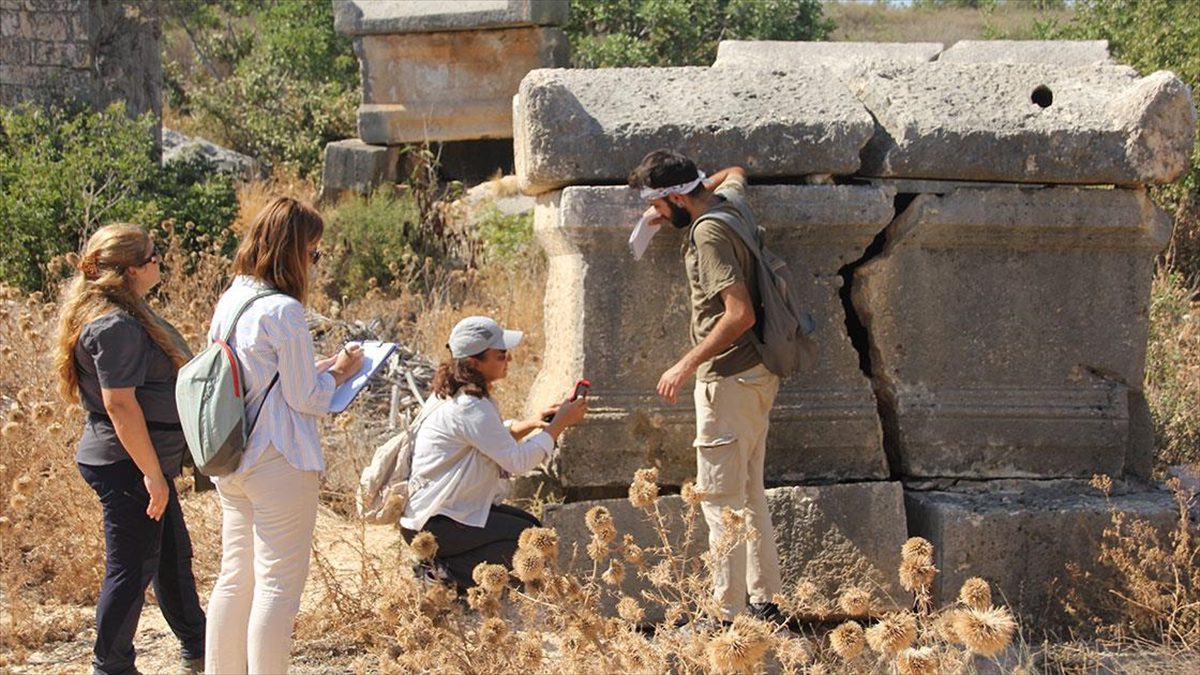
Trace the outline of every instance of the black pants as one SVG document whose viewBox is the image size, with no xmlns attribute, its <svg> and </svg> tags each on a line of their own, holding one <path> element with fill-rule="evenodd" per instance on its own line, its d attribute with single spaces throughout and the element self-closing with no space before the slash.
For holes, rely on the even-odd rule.
<svg viewBox="0 0 1200 675">
<path fill-rule="evenodd" d="M 135 655 L 133 642 L 148 585 L 153 579 L 156 598 L 167 623 L 181 642 L 184 659 L 204 658 L 205 616 L 199 602 L 192 570 L 192 548 L 179 500 L 172 481 L 168 481 L 170 493 L 167 507 L 161 520 L 155 521 L 145 514 L 149 499 L 141 472 L 131 460 L 110 465 L 78 465 L 81 474 L 96 492 L 102 505 L 106 544 L 106 571 L 98 600 L 93 665 L 95 672 L 114 675 L 133 671 Z"/>
<path fill-rule="evenodd" d="M 492 506 L 485 526 L 481 528 L 468 526 L 442 515 L 434 516 L 427 521 L 423 530 L 432 533 L 437 541 L 437 553 L 435 559 L 447 568 L 460 588 L 469 588 L 475 585 L 472 574 L 476 566 L 481 563 L 501 564 L 509 569 L 521 533 L 528 528 L 541 526 L 540 521 L 531 514 L 512 506 L 500 504 Z M 409 543 L 417 533 L 403 528 L 402 534 Z"/>
</svg>

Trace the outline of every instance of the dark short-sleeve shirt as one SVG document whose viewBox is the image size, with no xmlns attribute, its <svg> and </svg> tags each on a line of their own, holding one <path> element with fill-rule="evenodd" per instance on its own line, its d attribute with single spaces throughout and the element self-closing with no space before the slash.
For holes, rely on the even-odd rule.
<svg viewBox="0 0 1200 675">
<path fill-rule="evenodd" d="M 720 292 L 737 282 L 743 282 L 747 288 L 753 308 L 759 305 L 756 261 L 739 234 L 723 223 L 701 215 L 689 231 L 690 243 L 686 245 L 685 262 L 689 281 L 691 313 L 690 331 L 693 345 L 698 344 L 711 332 L 724 313 L 724 303 Z M 761 358 L 754 344 L 752 331 L 747 331 L 737 338 L 727 349 L 700 366 L 696 374 L 700 381 L 710 381 L 740 373 L 761 363 Z M 714 207 L 740 218 L 738 209 L 748 209 L 744 199 L 744 182 L 736 176 L 727 180 L 714 192 L 725 201 Z"/>
<path fill-rule="evenodd" d="M 118 438 L 104 407 L 101 389 L 134 388 L 136 398 L 147 422 L 178 425 L 179 418 L 175 402 L 176 370 L 170 359 L 132 315 L 122 311 L 117 311 L 95 319 L 84 326 L 75 347 L 76 368 L 82 405 L 90 415 L 76 451 L 76 462 L 89 465 L 105 465 L 131 459 Z M 186 442 L 181 430 L 150 428 L 149 433 L 165 476 L 172 477 L 180 473 Z"/>
</svg>

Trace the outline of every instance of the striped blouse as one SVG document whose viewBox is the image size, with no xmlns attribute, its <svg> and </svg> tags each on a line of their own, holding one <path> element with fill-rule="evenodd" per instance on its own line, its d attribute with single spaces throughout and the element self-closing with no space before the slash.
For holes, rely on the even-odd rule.
<svg viewBox="0 0 1200 675">
<path fill-rule="evenodd" d="M 316 372 L 314 347 L 301 303 L 284 293 L 257 299 L 242 315 L 230 343 L 242 365 L 247 389 L 247 422 L 259 415 L 238 470 L 253 466 L 268 446 L 274 446 L 296 469 L 324 471 L 325 464 L 317 429 L 317 417 L 328 412 L 336 382 L 331 374 Z M 237 276 L 218 302 L 209 332 L 210 340 L 223 336 L 241 305 L 256 294 L 271 287 L 249 276 Z M 277 371 L 280 379 L 263 402 L 263 394 Z"/>
</svg>

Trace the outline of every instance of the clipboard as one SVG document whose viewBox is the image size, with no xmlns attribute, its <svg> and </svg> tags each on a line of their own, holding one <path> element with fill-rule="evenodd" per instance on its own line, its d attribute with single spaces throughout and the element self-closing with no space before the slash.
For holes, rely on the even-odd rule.
<svg viewBox="0 0 1200 675">
<path fill-rule="evenodd" d="M 359 372 L 336 389 L 330 404 L 329 411 L 336 414 L 344 411 L 369 381 L 387 361 L 398 346 L 394 343 L 371 341 L 365 341 L 360 344 L 363 352 L 363 365 Z"/>
</svg>

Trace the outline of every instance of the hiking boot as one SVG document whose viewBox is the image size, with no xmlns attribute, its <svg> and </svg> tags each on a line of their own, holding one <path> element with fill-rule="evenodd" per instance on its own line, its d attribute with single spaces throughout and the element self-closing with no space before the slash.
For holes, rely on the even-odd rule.
<svg viewBox="0 0 1200 675">
<path fill-rule="evenodd" d="M 789 618 L 783 614 L 776 603 L 772 602 L 767 602 L 763 603 L 749 603 L 747 610 L 749 615 L 754 618 L 778 626 L 785 627 L 789 627 Z"/>
<path fill-rule="evenodd" d="M 428 585 L 437 584 L 453 584 L 454 581 L 448 569 L 442 564 L 436 560 L 431 561 L 423 561 L 419 562 L 413 566 L 414 577 L 420 582 Z"/>
<path fill-rule="evenodd" d="M 180 672 L 184 675 L 203 675 L 205 663 L 203 658 L 190 658 L 182 657 L 180 663 Z"/>
</svg>

